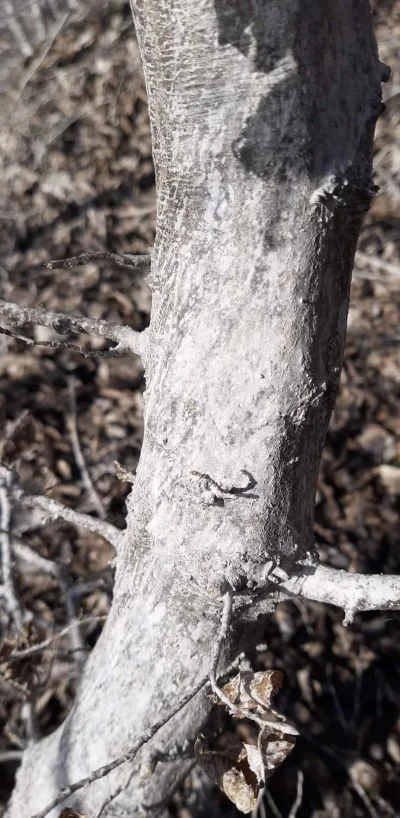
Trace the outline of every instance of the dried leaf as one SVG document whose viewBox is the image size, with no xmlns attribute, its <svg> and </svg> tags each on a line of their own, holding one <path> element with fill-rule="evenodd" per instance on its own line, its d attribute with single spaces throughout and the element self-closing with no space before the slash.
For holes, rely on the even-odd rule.
<svg viewBox="0 0 400 818">
<path fill-rule="evenodd" d="M 251 717 L 261 728 L 258 737 L 258 744 L 239 743 L 222 750 L 213 750 L 208 747 L 205 737 L 201 736 L 196 740 L 195 753 L 198 763 L 241 812 L 249 812 L 255 808 L 259 792 L 264 786 L 265 782 L 282 763 L 294 747 L 297 730 L 290 725 L 285 723 L 282 715 L 273 710 L 271 701 L 282 685 L 283 675 L 280 671 L 254 672 L 240 673 L 223 687 L 223 691 L 236 708 L 235 717 L 242 718 Z"/>
<path fill-rule="evenodd" d="M 235 706 L 239 708 L 236 714 L 237 718 L 245 718 L 250 712 L 256 715 L 261 722 L 265 718 L 267 714 L 276 712 L 272 709 L 271 699 L 278 692 L 282 685 L 283 679 L 283 675 L 280 671 L 275 670 L 254 673 L 252 672 L 240 673 L 229 682 L 222 689 L 225 694 Z"/>
<path fill-rule="evenodd" d="M 263 785 L 263 767 L 261 758 L 257 747 L 251 746 L 250 758 L 248 752 L 249 745 L 238 744 L 223 750 L 210 750 L 204 736 L 199 736 L 195 744 L 195 755 L 198 762 L 207 774 L 236 806 L 242 812 L 247 813 L 254 809 L 257 803 L 258 794 Z"/>
<path fill-rule="evenodd" d="M 295 739 L 293 735 L 289 735 L 283 732 L 275 731 L 274 733 L 271 727 L 265 727 L 260 733 L 258 741 L 258 745 L 261 756 L 264 769 L 264 777 L 269 778 L 292 751 L 295 745 Z"/>
<path fill-rule="evenodd" d="M 88 818 L 87 814 L 78 813 L 73 809 L 68 807 L 63 809 L 59 816 L 59 818 Z"/>
</svg>

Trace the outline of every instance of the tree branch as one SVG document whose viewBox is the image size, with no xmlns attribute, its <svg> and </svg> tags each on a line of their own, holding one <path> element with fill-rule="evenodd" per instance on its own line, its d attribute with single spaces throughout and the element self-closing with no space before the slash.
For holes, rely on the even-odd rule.
<svg viewBox="0 0 400 818">
<path fill-rule="evenodd" d="M 203 679 L 173 707 L 168 714 L 160 719 L 147 730 L 137 739 L 129 750 L 110 763 L 99 768 L 91 772 L 88 776 L 61 790 L 51 803 L 40 812 L 31 817 L 33 818 L 46 818 L 49 812 L 78 790 L 85 788 L 95 781 L 106 776 L 118 767 L 125 763 L 133 761 L 142 746 L 151 740 L 157 732 L 185 707 L 188 702 L 204 687 L 208 680 L 208 676 Z"/>
<path fill-rule="evenodd" d="M 137 739 L 132 748 L 112 762 L 93 771 L 86 777 L 62 790 L 45 809 L 31 818 L 45 818 L 50 811 L 79 789 L 86 787 L 93 782 L 106 776 L 115 769 L 125 763 L 133 760 L 142 746 L 152 739 L 156 733 L 184 708 L 187 703 L 209 682 L 213 690 L 227 705 L 232 713 L 234 706 L 219 687 L 216 678 L 216 674 L 222 647 L 230 627 L 233 597 L 231 588 L 224 596 L 221 623 L 218 636 L 213 649 L 209 675 L 201 680 L 195 687 L 178 702 L 168 715 L 162 718 L 146 731 Z M 105 808 L 129 785 L 130 774 L 123 785 L 115 789 L 101 806 L 97 818 L 101 815 Z"/>
<path fill-rule="evenodd" d="M 293 577 L 283 582 L 281 587 L 293 595 L 320 602 L 332 604 L 341 607 L 345 612 L 344 625 L 352 622 L 356 613 L 369 610 L 400 610 L 400 575 L 364 575 L 326 567 L 321 565 L 304 577 Z"/>
<path fill-rule="evenodd" d="M 69 634 L 72 629 L 76 627 L 76 622 L 74 622 L 65 627 L 61 630 L 39 643 L 17 651 L 15 651 L 9 655 L 5 661 L 5 664 L 24 659 L 40 653 L 48 648 L 58 639 L 60 639 Z M 90 616 L 79 620 L 79 625 L 83 626 L 97 622 L 103 622 L 107 619 L 107 615 L 100 615 L 98 616 Z"/>
<path fill-rule="evenodd" d="M 53 519 L 62 519 L 80 528 L 85 528 L 103 537 L 117 548 L 122 532 L 111 524 L 103 520 L 100 520 L 67 507 L 57 501 L 42 495 L 31 495 L 27 493 L 16 483 L 12 472 L 4 466 L 0 466 L 0 486 L 6 487 L 8 496 L 22 505 L 31 508 L 35 507 L 40 509 L 47 513 Z"/>
<path fill-rule="evenodd" d="M 99 497 L 87 468 L 80 443 L 78 431 L 75 385 L 74 378 L 68 378 L 68 388 L 69 410 L 66 418 L 71 444 L 75 459 L 77 465 L 81 474 L 83 485 L 92 507 L 97 513 L 100 519 L 104 520 L 106 516 L 105 508 Z"/>
<path fill-rule="evenodd" d="M 11 512 L 7 489 L 7 486 L 3 484 L 0 489 L 1 526 L 0 537 L 1 555 L 2 579 L 4 586 L 4 596 L 6 600 L 8 608 L 18 630 L 22 630 L 22 623 L 23 619 L 21 609 L 15 591 L 12 574 L 11 550 L 10 537 L 10 526 Z"/>
<path fill-rule="evenodd" d="M 26 336 L 12 332 L 0 326 L 0 334 L 4 335 L 8 337 L 22 341 L 29 346 L 39 346 L 51 348 L 66 349 L 75 351 L 87 358 L 112 357 L 126 351 L 125 349 L 121 349 L 119 345 L 107 350 L 89 350 L 72 343 L 65 341 L 60 342 L 52 341 L 37 341 Z"/>
<path fill-rule="evenodd" d="M 141 334 L 130 327 L 101 319 L 71 316 L 61 313 L 52 313 L 40 307 L 33 308 L 21 306 L 11 302 L 0 300 L 0 314 L 9 320 L 14 326 L 21 327 L 28 324 L 50 327 L 55 332 L 62 335 L 71 332 L 76 334 L 83 333 L 104 337 L 117 343 L 119 352 L 132 352 L 141 355 Z"/>
<path fill-rule="evenodd" d="M 94 252 L 92 253 L 83 253 L 78 256 L 60 260 L 51 260 L 44 265 L 47 269 L 64 268 L 74 268 L 78 266 L 86 264 L 92 261 L 102 260 L 106 260 L 110 261 L 118 266 L 126 266 L 140 270 L 148 270 L 151 266 L 151 254 L 134 255 L 126 254 L 121 255 L 109 252 Z"/>
</svg>

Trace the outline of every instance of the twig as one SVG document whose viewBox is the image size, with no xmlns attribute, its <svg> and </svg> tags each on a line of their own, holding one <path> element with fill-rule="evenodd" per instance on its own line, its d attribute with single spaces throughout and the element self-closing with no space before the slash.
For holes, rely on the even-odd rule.
<svg viewBox="0 0 400 818">
<path fill-rule="evenodd" d="M 288 598 L 286 592 L 291 596 L 299 596 L 307 599 L 335 605 L 341 607 L 345 612 L 344 624 L 351 622 L 357 612 L 369 610 L 400 610 L 400 575 L 390 575 L 376 574 L 368 575 L 353 573 L 320 565 L 309 569 L 303 575 L 291 577 L 278 585 L 285 592 L 281 595 L 277 591 L 277 598 L 284 599 Z"/>
<path fill-rule="evenodd" d="M 29 416 L 29 410 L 27 409 L 22 411 L 20 415 L 13 421 L 11 421 L 6 425 L 6 429 L 4 434 L 0 442 L 0 460 L 2 459 L 6 450 L 8 444 L 22 427 Z"/>
<path fill-rule="evenodd" d="M 276 804 L 268 788 L 266 786 L 265 791 L 265 800 L 266 800 L 271 811 L 275 817 L 276 818 L 283 818 L 282 814 Z"/>
<path fill-rule="evenodd" d="M 50 327 L 55 332 L 62 335 L 72 332 L 76 334 L 83 333 L 104 337 L 115 342 L 118 346 L 120 352 L 133 352 L 140 355 L 141 345 L 141 334 L 127 325 L 123 326 L 116 323 L 101 319 L 95 319 L 84 317 L 70 316 L 63 313 L 52 313 L 40 307 L 23 307 L 14 303 L 0 300 L 0 314 L 9 320 L 14 326 L 21 327 L 28 324 Z"/>
<path fill-rule="evenodd" d="M 296 818 L 297 815 L 302 803 L 303 797 L 303 793 L 304 777 L 303 773 L 300 769 L 298 772 L 297 785 L 297 792 L 295 800 L 288 816 L 288 818 Z"/>
<path fill-rule="evenodd" d="M 153 772 L 157 763 L 161 761 L 168 762 L 184 758 L 193 758 L 193 743 L 187 742 L 184 746 L 178 747 L 174 746 L 166 751 L 159 750 L 151 753 L 149 759 L 144 762 L 150 770 L 149 775 L 144 776 L 142 771 L 143 765 L 143 761 L 140 770 L 140 777 L 149 777 Z M 124 782 L 113 791 L 105 800 L 101 806 L 96 818 L 100 818 L 107 806 L 119 796 L 123 791 L 127 789 L 136 770 L 134 769 L 129 771 Z M 144 805 L 140 805 L 145 809 Z"/>
<path fill-rule="evenodd" d="M 26 743 L 28 748 L 35 744 L 39 740 L 40 736 L 36 719 L 34 705 L 32 698 L 32 693 L 28 694 L 27 699 L 23 704 L 21 710 L 21 717 L 24 724 L 25 732 L 27 739 Z"/>
<path fill-rule="evenodd" d="M 118 797 L 123 791 L 127 789 L 131 782 L 133 776 L 135 772 L 135 769 L 129 771 L 124 782 L 119 786 L 106 798 L 101 806 L 96 818 L 101 818 L 104 812 L 108 805 Z"/>
<path fill-rule="evenodd" d="M 110 349 L 102 350 L 89 350 L 85 348 L 67 341 L 55 342 L 57 341 L 37 341 L 26 336 L 12 332 L 4 327 L 0 327 L 0 334 L 23 342 L 28 346 L 37 346 L 60 349 L 67 349 L 77 352 L 87 358 L 113 357 L 127 351 L 118 345 Z"/>
<path fill-rule="evenodd" d="M 12 750 L 10 751 L 5 751 L 0 753 L 0 764 L 4 764 L 15 761 L 21 761 L 23 753 L 23 750 Z"/>
<path fill-rule="evenodd" d="M 30 57 L 33 53 L 33 49 L 27 38 L 25 33 L 16 16 L 12 3 L 8 0 L 3 0 L 4 4 L 3 8 L 5 12 L 8 25 L 10 31 L 14 37 L 21 50 L 21 54 L 25 57 Z"/>
<path fill-rule="evenodd" d="M 351 783 L 352 788 L 353 788 L 366 808 L 371 818 L 380 818 L 379 814 L 375 809 L 367 793 L 364 788 L 359 782 L 352 780 Z"/>
<path fill-rule="evenodd" d="M 267 818 L 264 802 L 265 789 L 263 787 L 259 793 L 256 807 L 252 811 L 251 818 Z"/>
<path fill-rule="evenodd" d="M 23 489 L 16 483 L 12 472 L 4 466 L 0 466 L 0 487 L 8 485 L 8 494 L 15 501 L 24 506 L 39 508 L 51 516 L 52 520 L 57 519 L 62 519 L 76 526 L 85 528 L 105 538 L 117 548 L 122 532 L 111 524 L 103 520 L 100 520 L 67 507 L 56 501 L 43 495 L 32 495 L 25 493 Z"/>
<path fill-rule="evenodd" d="M 214 693 L 225 705 L 231 715 L 242 718 L 245 713 L 247 718 L 255 722 L 258 726 L 262 725 L 263 728 L 270 727 L 276 731 L 277 729 L 288 734 L 298 735 L 298 730 L 283 719 L 281 722 L 269 721 L 263 718 L 260 722 L 260 718 L 257 714 L 245 709 L 242 705 L 238 706 L 231 701 L 218 684 L 216 676 L 221 650 L 229 630 L 232 612 L 233 596 L 231 588 L 224 596 L 223 609 L 220 631 L 213 650 L 211 667 L 209 675 L 209 679 L 211 687 Z"/>
<path fill-rule="evenodd" d="M 67 426 L 69 431 L 72 449 L 74 454 L 75 460 L 81 473 L 83 485 L 94 509 L 98 514 L 100 518 L 104 520 L 106 516 L 105 510 L 95 488 L 85 462 L 80 443 L 78 431 L 75 388 L 75 382 L 73 378 L 68 378 L 69 411 L 67 418 Z"/>
<path fill-rule="evenodd" d="M 133 745 L 131 749 L 112 762 L 91 772 L 88 776 L 62 790 L 45 809 L 31 818 L 44 818 L 54 808 L 79 789 L 89 786 L 93 782 L 106 776 L 115 769 L 125 763 L 133 761 L 141 747 L 152 739 L 157 732 L 185 707 L 188 702 L 209 682 L 213 690 L 218 696 L 220 691 L 223 697 L 227 699 L 218 686 L 216 676 L 222 646 L 230 626 L 232 607 L 232 589 L 224 595 L 224 604 L 220 630 L 212 653 L 210 673 L 204 678 L 196 686 L 177 703 L 167 716 L 163 717 L 139 737 Z M 124 784 L 117 788 L 107 800 L 101 806 L 99 816 L 107 806 L 112 801 L 129 785 L 130 776 Z M 232 703 L 227 698 L 228 706 L 232 708 Z"/>
<path fill-rule="evenodd" d="M 5 594 L 10 613 L 18 630 L 22 630 L 22 623 L 23 619 L 21 609 L 15 591 L 12 573 L 10 534 L 11 509 L 9 501 L 7 482 L 0 486 L 1 526 L 0 536 L 2 577 Z"/>
<path fill-rule="evenodd" d="M 45 558 L 35 552 L 33 549 L 21 542 L 16 538 L 12 537 L 12 549 L 15 556 L 22 561 L 33 568 L 54 577 L 58 582 L 60 587 L 64 593 L 66 613 L 69 624 L 66 630 L 69 636 L 70 646 L 74 659 L 76 668 L 77 678 L 81 677 L 86 658 L 84 654 L 85 648 L 81 633 L 81 622 L 77 615 L 76 599 L 82 592 L 79 586 L 70 588 L 64 568 L 53 561 Z M 87 590 L 83 588 L 83 594 Z"/>
<path fill-rule="evenodd" d="M 104 777 L 123 764 L 134 760 L 141 747 L 152 739 L 156 733 L 184 708 L 189 701 L 204 687 L 208 680 L 208 676 L 205 677 L 188 693 L 174 706 L 167 716 L 162 717 L 139 737 L 129 750 L 110 763 L 94 770 L 88 776 L 61 790 L 51 803 L 40 812 L 31 817 L 33 818 L 46 818 L 47 814 L 78 790 L 85 788 L 95 781 Z"/>
<path fill-rule="evenodd" d="M 141 270 L 150 268 L 151 264 L 151 254 L 134 255 L 130 254 L 118 254 L 107 252 L 94 252 L 90 253 L 83 253 L 78 256 L 60 260 L 52 260 L 44 264 L 47 269 L 64 268 L 74 268 L 78 266 L 83 265 L 95 260 L 107 260 L 112 262 L 118 266 L 126 266 Z"/>
<path fill-rule="evenodd" d="M 216 696 L 225 704 L 231 714 L 235 715 L 238 709 L 232 702 L 219 686 L 216 679 L 219 660 L 223 644 L 226 638 L 230 626 L 233 602 L 233 594 L 231 589 L 226 592 L 223 601 L 223 610 L 219 634 L 213 649 L 211 665 L 209 676 L 211 687 Z"/>
<path fill-rule="evenodd" d="M 43 557 L 35 551 L 32 548 L 21 541 L 15 535 L 11 535 L 12 550 L 15 557 L 20 561 L 31 567 L 34 570 L 42 572 L 58 579 L 60 572 L 60 567 L 53 561 Z"/>
<path fill-rule="evenodd" d="M 68 634 L 70 646 L 76 670 L 76 676 L 79 682 L 82 675 L 84 666 L 86 661 L 85 648 L 79 621 L 77 614 L 77 609 L 76 600 L 71 588 L 69 586 L 68 576 L 66 570 L 60 567 L 58 578 L 60 587 L 64 594 L 65 600 L 65 606 L 68 623 Z"/>
<path fill-rule="evenodd" d="M 23 659 L 37 654 L 47 649 L 52 643 L 66 635 L 74 628 L 76 623 L 72 623 L 67 626 L 55 634 L 38 644 L 16 651 L 15 651 L 8 656 L 5 663 L 9 663 Z M 80 627 L 82 626 L 96 622 L 104 621 L 108 618 L 105 614 L 100 616 L 92 616 L 79 620 Z"/>
</svg>

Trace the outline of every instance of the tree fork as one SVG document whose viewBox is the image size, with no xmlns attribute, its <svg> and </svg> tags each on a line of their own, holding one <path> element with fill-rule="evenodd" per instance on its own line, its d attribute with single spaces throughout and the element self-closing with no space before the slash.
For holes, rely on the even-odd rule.
<svg viewBox="0 0 400 818">
<path fill-rule="evenodd" d="M 145 433 L 137 477 L 128 505 L 127 528 L 119 546 L 113 607 L 105 628 L 87 664 L 75 706 L 63 727 L 25 754 L 9 813 L 12 818 L 28 818 L 46 807 L 61 790 L 126 752 L 135 740 L 209 673 L 214 643 L 219 634 L 222 597 L 229 588 L 234 592 L 232 626 L 220 657 L 219 672 L 259 635 L 260 619 L 287 592 L 300 594 L 309 581 L 315 598 L 324 597 L 323 586 L 308 578 L 321 576 L 313 535 L 313 512 L 318 467 L 341 370 L 352 265 L 362 217 L 374 192 L 371 180 L 373 131 L 381 103 L 381 77 L 368 0 L 322 3 L 318 0 L 133 0 L 133 11 L 146 74 L 157 179 L 157 233 L 149 282 L 153 292 L 151 323 L 142 353 L 146 372 Z M 65 804 L 94 817 L 113 791 L 122 790 L 103 815 L 127 816 L 169 797 L 191 763 L 180 760 L 158 766 L 147 783 L 135 773 L 124 790 L 127 770 L 119 768 L 73 795 Z M 202 690 L 157 736 L 157 746 L 179 745 L 196 736 L 205 724 L 211 706 Z M 336 601 L 330 574 L 328 602 Z"/>
</svg>

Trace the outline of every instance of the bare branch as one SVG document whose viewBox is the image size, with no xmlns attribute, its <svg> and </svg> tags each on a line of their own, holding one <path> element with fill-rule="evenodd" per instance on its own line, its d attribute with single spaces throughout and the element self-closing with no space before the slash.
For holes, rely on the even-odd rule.
<svg viewBox="0 0 400 818">
<path fill-rule="evenodd" d="M 21 327 L 28 324 L 50 327 L 55 332 L 62 335 L 71 332 L 76 334 L 83 333 L 104 337 L 117 343 L 119 347 L 119 352 L 133 352 L 140 355 L 141 343 L 141 334 L 128 326 L 122 326 L 116 323 L 100 319 L 94 319 L 85 317 L 69 316 L 63 313 L 52 313 L 40 307 L 35 308 L 23 307 L 14 303 L 0 300 L 0 314 L 9 320 L 14 326 Z"/>
<path fill-rule="evenodd" d="M 223 610 L 220 631 L 213 650 L 211 665 L 209 676 L 211 687 L 216 696 L 225 704 L 231 714 L 235 715 L 238 710 L 232 702 L 219 686 L 217 682 L 217 672 L 221 651 L 229 630 L 232 615 L 233 597 L 232 591 L 230 588 L 224 596 L 223 605 Z"/>
<path fill-rule="evenodd" d="M 297 790 L 296 797 L 289 814 L 287 818 L 296 818 L 297 815 L 302 803 L 303 797 L 303 793 L 304 777 L 303 773 L 300 769 L 298 772 L 297 786 Z"/>
<path fill-rule="evenodd" d="M 45 809 L 31 818 L 44 818 L 54 808 L 79 789 L 89 786 L 93 782 L 106 776 L 115 769 L 125 763 L 133 761 L 142 746 L 151 740 L 158 731 L 183 709 L 186 705 L 209 681 L 214 692 L 221 697 L 223 701 L 227 700 L 227 705 L 231 710 L 233 706 L 217 685 L 216 674 L 222 647 L 230 626 L 232 607 L 232 589 L 225 594 L 220 631 L 212 654 L 210 674 L 201 680 L 194 688 L 179 701 L 167 716 L 163 717 L 139 737 L 133 745 L 131 749 L 110 763 L 93 771 L 86 777 L 62 790 Z M 123 784 L 113 792 L 109 798 L 101 806 L 99 816 L 107 806 L 112 801 L 128 786 L 130 779 L 130 774 Z"/>
<path fill-rule="evenodd" d="M 76 622 L 73 622 L 55 634 L 38 644 L 16 651 L 15 651 L 8 656 L 5 664 L 27 658 L 42 652 L 48 648 L 58 639 L 60 639 L 66 635 L 76 626 Z M 107 615 L 102 615 L 100 616 L 92 616 L 78 620 L 81 627 L 93 623 L 107 620 Z"/>
<path fill-rule="evenodd" d="M 0 487 L 1 527 L 0 535 L 2 578 L 4 593 L 10 613 L 18 630 L 22 630 L 22 624 L 23 618 L 20 606 L 15 591 L 12 573 L 11 546 L 10 541 L 10 530 L 11 510 L 9 500 L 7 483 L 3 483 Z"/>
<path fill-rule="evenodd" d="M 100 499 L 95 488 L 85 462 L 80 443 L 78 431 L 76 406 L 75 383 L 74 378 L 68 378 L 69 412 L 67 416 L 67 425 L 70 436 L 71 444 L 76 462 L 81 474 L 83 484 L 91 504 L 101 519 L 105 520 L 106 514 L 103 504 Z"/>
<path fill-rule="evenodd" d="M 43 557 L 32 548 L 24 543 L 12 534 L 11 536 L 12 550 L 16 559 L 28 566 L 35 571 L 39 571 L 54 577 L 58 579 L 60 572 L 60 566 L 58 566 L 56 562 Z"/>
<path fill-rule="evenodd" d="M 400 575 L 366 575 L 348 572 L 323 566 L 318 566 L 305 576 L 292 577 L 283 582 L 281 587 L 291 594 L 298 595 L 311 600 L 328 603 L 341 607 L 345 612 L 344 624 L 350 623 L 358 612 L 370 610 L 400 610 Z"/>
<path fill-rule="evenodd" d="M 75 351 L 87 358 L 113 357 L 126 351 L 125 349 L 121 349 L 119 345 L 107 350 L 89 350 L 72 343 L 64 341 L 60 342 L 52 341 L 37 341 L 26 336 L 12 332 L 0 326 L 0 334 L 4 335 L 8 337 L 22 341 L 29 346 L 39 346 L 43 347 L 67 349 Z"/>
<path fill-rule="evenodd" d="M 134 769 L 128 771 L 128 773 L 123 783 L 113 790 L 108 797 L 104 800 L 96 817 L 97 818 L 101 818 L 104 812 L 108 805 L 118 797 L 123 791 L 127 789 L 131 781 L 135 771 Z"/>
<path fill-rule="evenodd" d="M 164 726 L 185 707 L 192 698 L 204 687 L 208 680 L 208 676 L 201 680 L 198 684 L 177 703 L 168 714 L 160 719 L 140 736 L 128 751 L 113 761 L 93 771 L 86 777 L 65 788 L 40 812 L 31 817 L 34 818 L 45 818 L 49 812 L 60 804 L 78 790 L 88 786 L 95 781 L 106 776 L 121 765 L 125 763 L 133 761 L 142 746 L 151 740 L 158 731 Z"/>
<path fill-rule="evenodd" d="M 35 507 L 40 509 L 47 513 L 52 519 L 62 519 L 80 528 L 85 528 L 103 537 L 111 543 L 117 548 L 122 532 L 111 524 L 103 520 L 100 520 L 67 507 L 52 499 L 42 495 L 32 495 L 25 493 L 23 489 L 16 483 L 13 473 L 4 466 L 0 466 L 0 486 L 7 486 L 9 497 L 24 506 L 31 508 Z"/>
<path fill-rule="evenodd" d="M 60 260 L 52 260 L 44 264 L 47 269 L 64 268 L 74 268 L 78 266 L 86 264 L 92 261 L 103 260 L 110 261 L 118 266 L 126 266 L 140 270 L 148 270 L 151 266 L 151 254 L 134 255 L 128 254 L 117 254 L 109 252 L 95 252 L 91 253 L 83 253 L 78 256 Z"/>
<path fill-rule="evenodd" d="M 11 750 L 9 751 L 5 751 L 0 754 L 0 764 L 5 764 L 10 762 L 21 761 L 23 754 L 23 750 Z"/>
</svg>

